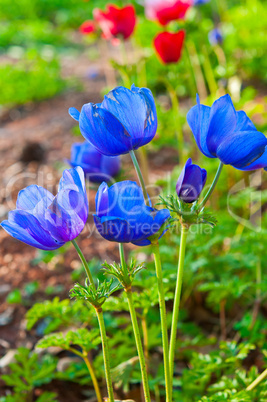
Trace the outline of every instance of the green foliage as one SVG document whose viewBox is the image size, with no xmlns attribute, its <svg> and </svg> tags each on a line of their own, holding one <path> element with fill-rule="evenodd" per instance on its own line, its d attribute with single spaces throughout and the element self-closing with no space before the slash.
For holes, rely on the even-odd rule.
<svg viewBox="0 0 267 402">
<path fill-rule="evenodd" d="M 66 327 L 76 323 L 76 324 L 90 322 L 92 321 L 93 311 L 86 306 L 80 301 L 72 302 L 68 299 L 60 301 L 58 296 L 51 301 L 46 301 L 41 303 L 37 303 L 28 311 L 26 315 L 27 321 L 27 329 L 29 330 L 39 321 L 45 319 L 49 319 L 46 327 L 43 333 L 48 334 L 62 326 Z"/>
<path fill-rule="evenodd" d="M 10 304 L 20 304 L 22 300 L 22 298 L 21 291 L 18 289 L 13 289 L 8 295 L 6 299 L 6 301 Z"/>
<path fill-rule="evenodd" d="M 36 400 L 36 402 L 57 402 L 57 396 L 55 393 L 49 392 L 43 392 Z M 0 402 L 27 402 L 27 397 L 23 398 L 23 396 L 19 393 L 17 394 L 15 394 L 9 395 L 5 397 L 0 398 Z"/>
<path fill-rule="evenodd" d="M 34 51 L 28 53 L 24 59 L 15 64 L 0 65 L 1 106 L 5 105 L 9 106 L 14 105 L 20 105 L 32 101 L 37 101 L 52 97 L 65 88 L 65 83 L 60 77 L 60 67 L 57 60 L 53 59 L 48 62 L 43 59 Z"/>
<path fill-rule="evenodd" d="M 1 377 L 4 382 L 13 389 L 15 393 L 14 400 L 16 400 L 16 394 L 21 394 L 21 398 L 28 395 L 35 389 L 33 388 L 49 383 L 53 379 L 55 370 L 57 365 L 57 360 L 53 357 L 49 355 L 45 355 L 39 360 L 37 354 L 26 348 L 20 347 L 17 351 L 15 358 L 15 362 L 9 365 L 10 373 L 2 376 Z M 54 394 L 50 394 L 50 400 L 53 401 Z M 41 399 L 42 402 L 45 399 Z M 25 401 L 27 400 L 26 396 Z"/>
<path fill-rule="evenodd" d="M 47 335 L 43 338 L 37 343 L 37 347 L 42 348 L 47 348 L 52 346 L 61 348 L 65 350 L 69 350 L 74 345 L 79 346 L 83 351 L 88 352 L 93 349 L 101 343 L 101 338 L 98 330 L 92 330 L 90 331 L 85 328 L 81 328 L 74 331 L 71 330 L 66 333 L 55 333 Z"/>
</svg>

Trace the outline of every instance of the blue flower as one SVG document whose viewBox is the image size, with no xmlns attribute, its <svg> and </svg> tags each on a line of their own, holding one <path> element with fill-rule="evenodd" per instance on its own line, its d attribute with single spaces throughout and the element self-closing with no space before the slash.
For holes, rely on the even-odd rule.
<svg viewBox="0 0 267 402">
<path fill-rule="evenodd" d="M 158 239 L 165 233 L 166 229 L 164 225 L 170 216 L 170 212 L 166 209 L 158 210 L 145 205 L 142 191 L 135 181 L 124 181 L 116 183 L 109 188 L 105 182 L 102 183 L 96 195 L 96 213 L 94 217 L 95 224 L 99 232 L 106 240 L 124 243 L 132 243 L 136 245 L 144 246 L 152 243 L 150 237 L 158 234 Z"/>
<path fill-rule="evenodd" d="M 223 40 L 223 38 L 221 30 L 219 28 L 215 28 L 209 32 L 208 36 L 210 44 L 213 45 L 222 44 Z"/>
<path fill-rule="evenodd" d="M 82 106 L 81 114 L 76 108 L 70 108 L 69 113 L 74 119 L 78 121 L 82 135 L 95 147 L 103 154 L 109 156 L 114 156 L 127 153 L 149 143 L 155 136 L 157 128 L 157 117 L 155 103 L 151 91 L 146 88 L 138 88 L 133 85 L 131 90 L 123 87 L 118 87 L 109 92 L 104 98 L 104 101 L 100 104 L 88 103 Z"/>
<path fill-rule="evenodd" d="M 113 157 L 106 156 L 102 154 L 94 147 L 86 141 L 83 143 L 76 143 L 72 145 L 71 152 L 71 159 L 67 162 L 73 167 L 80 166 L 83 170 L 86 178 L 90 179 L 92 182 L 96 182 L 100 183 L 104 180 L 108 181 L 118 173 L 120 169 L 120 160 L 119 156 Z"/>
<path fill-rule="evenodd" d="M 211 1 L 209 0 L 193 0 L 193 5 L 196 6 L 208 3 L 209 2 Z"/>
<path fill-rule="evenodd" d="M 59 184 L 59 189 L 58 193 L 55 197 L 47 190 L 42 187 L 35 185 L 31 185 L 20 191 L 17 198 L 16 209 L 10 212 L 9 211 L 8 220 L 4 220 L 1 225 L 11 236 L 27 244 L 43 250 L 52 250 L 57 249 L 67 242 L 76 238 L 84 228 L 88 215 L 88 205 L 83 170 L 78 167 L 74 169 L 65 170 Z"/>
<path fill-rule="evenodd" d="M 192 203 L 198 199 L 205 185 L 207 177 L 207 172 L 205 169 L 201 169 L 198 165 L 192 164 L 192 160 L 190 157 L 187 161 L 178 179 L 176 186 L 176 191 L 178 196 L 183 202 L 188 203 Z"/>
<path fill-rule="evenodd" d="M 214 102 L 211 108 L 200 104 L 199 98 L 197 95 L 197 105 L 190 109 L 187 115 L 187 120 L 200 150 L 204 155 L 210 158 L 219 158 L 222 163 L 231 165 L 238 169 L 242 169 L 246 168 L 258 159 L 264 152 L 267 144 L 267 140 L 263 133 L 258 132 L 251 120 L 249 119 L 244 111 L 236 111 L 229 95 L 224 95 Z"/>
</svg>

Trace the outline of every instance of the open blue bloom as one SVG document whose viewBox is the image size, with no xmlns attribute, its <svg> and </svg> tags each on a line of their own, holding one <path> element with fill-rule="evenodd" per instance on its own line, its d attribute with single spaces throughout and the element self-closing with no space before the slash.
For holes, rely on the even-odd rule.
<svg viewBox="0 0 267 402">
<path fill-rule="evenodd" d="M 223 40 L 223 38 L 221 30 L 219 28 L 215 28 L 209 32 L 208 36 L 210 44 L 213 45 L 222 44 Z"/>
<path fill-rule="evenodd" d="M 1 225 L 11 236 L 27 244 L 43 250 L 53 250 L 59 248 L 67 242 L 76 238 L 84 228 L 88 215 L 88 205 L 83 170 L 78 167 L 74 169 L 65 170 L 59 184 L 58 194 L 54 197 L 50 192 L 42 187 L 35 185 L 31 185 L 20 191 L 17 198 L 16 209 L 9 212 L 8 219 L 3 221 Z"/>
<path fill-rule="evenodd" d="M 99 188 L 96 197 L 96 213 L 94 217 L 95 224 L 99 232 L 106 240 L 124 243 L 132 243 L 141 246 L 145 246 L 151 244 L 150 237 L 158 234 L 159 239 L 166 231 L 164 224 L 170 217 L 170 213 L 167 209 L 157 210 L 145 204 L 142 191 L 135 181 L 123 181 L 114 184 L 109 188 L 104 181 Z"/>
<path fill-rule="evenodd" d="M 157 117 L 155 103 L 151 91 L 146 88 L 138 88 L 133 85 L 131 90 L 123 87 L 117 87 L 108 93 L 101 104 L 88 103 L 83 106 L 80 114 L 76 108 L 69 108 L 69 113 L 75 120 L 79 121 L 80 130 L 85 139 L 88 141 L 103 154 L 109 156 L 114 156 L 127 153 L 149 143 L 155 136 L 157 128 Z"/>
<path fill-rule="evenodd" d="M 92 182 L 96 182 L 100 183 L 105 180 L 108 181 L 118 173 L 120 169 L 120 159 L 118 156 L 112 157 L 106 156 L 100 153 L 96 148 L 92 146 L 89 142 L 85 141 L 84 143 L 73 143 L 71 150 L 71 159 L 67 162 L 73 167 L 80 166 L 83 170 L 86 178 L 90 179 Z"/>
<path fill-rule="evenodd" d="M 187 115 L 187 120 L 200 150 L 204 155 L 210 158 L 219 158 L 222 163 L 231 165 L 238 169 L 242 169 L 246 168 L 258 159 L 264 152 L 267 144 L 267 140 L 263 133 L 257 131 L 254 125 L 244 111 L 236 111 L 229 95 L 224 95 L 214 102 L 211 108 L 201 104 L 197 95 L 197 105 L 190 109 Z"/>
<path fill-rule="evenodd" d="M 188 203 L 192 203 L 198 199 L 205 185 L 207 178 L 207 171 L 199 167 L 198 165 L 192 164 L 192 160 L 193 159 L 189 158 L 186 163 L 178 179 L 176 186 L 176 191 L 178 196 L 183 202 Z"/>
</svg>

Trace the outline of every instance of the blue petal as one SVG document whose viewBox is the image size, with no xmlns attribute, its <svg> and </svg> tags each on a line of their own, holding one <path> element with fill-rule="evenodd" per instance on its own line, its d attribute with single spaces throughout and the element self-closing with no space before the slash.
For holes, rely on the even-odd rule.
<svg viewBox="0 0 267 402">
<path fill-rule="evenodd" d="M 151 244 L 151 241 L 148 239 L 144 239 L 142 240 L 132 241 L 131 243 L 137 246 L 147 246 Z"/>
<path fill-rule="evenodd" d="M 13 237 L 31 246 L 36 247 L 43 250 L 53 250 L 61 247 L 64 243 L 55 241 L 48 231 L 43 228 L 35 217 L 29 213 L 25 211 L 19 210 L 9 212 L 8 220 L 3 221 L 1 225 L 5 230 L 8 233 Z"/>
<path fill-rule="evenodd" d="M 39 202 L 44 199 L 47 201 L 47 205 L 50 205 L 53 200 L 54 196 L 49 191 L 42 187 L 35 185 L 30 185 L 19 192 L 16 204 L 16 208 L 19 209 L 27 211 L 33 211 Z"/>
<path fill-rule="evenodd" d="M 182 188 L 181 188 L 179 196 L 184 202 L 191 203 L 198 199 L 203 187 L 202 186 L 202 169 L 197 165 L 191 165 L 186 171 Z"/>
<path fill-rule="evenodd" d="M 132 142 L 132 149 L 136 149 L 145 136 L 144 131 L 146 126 L 147 116 L 147 104 L 145 98 L 139 92 L 133 91 L 123 87 L 117 87 L 108 93 L 104 98 L 101 108 L 108 110 L 111 114 L 117 118 L 119 122 L 123 125 L 128 134 L 131 136 Z"/>
<path fill-rule="evenodd" d="M 202 171 L 202 189 L 203 189 L 206 183 L 207 177 L 207 171 L 205 169 L 201 169 Z"/>
<path fill-rule="evenodd" d="M 119 156 L 111 157 L 103 155 L 101 159 L 101 163 L 100 168 L 101 172 L 102 172 L 107 175 L 111 178 L 117 175 L 120 170 L 121 163 L 120 158 Z"/>
<path fill-rule="evenodd" d="M 76 108 L 72 107 L 68 109 L 68 111 L 70 115 L 74 120 L 79 121 L 80 113 Z"/>
<path fill-rule="evenodd" d="M 96 215 L 100 217 L 107 216 L 109 209 L 109 199 L 108 190 L 109 190 L 108 186 L 106 182 L 103 182 L 99 187 L 98 191 L 97 192 L 95 201 L 96 207 Z"/>
<path fill-rule="evenodd" d="M 243 167 L 237 167 L 236 165 L 232 165 L 236 168 L 240 170 L 247 171 L 251 171 L 267 167 L 267 151 L 265 147 L 265 152 L 257 159 L 253 162 L 247 166 Z"/>
<path fill-rule="evenodd" d="M 102 237 L 109 241 L 119 242 L 120 243 L 126 243 L 131 242 L 132 238 L 132 231 L 127 221 L 123 219 L 114 217 L 103 217 L 101 218 L 94 214 L 94 221 L 97 229 Z"/>
<path fill-rule="evenodd" d="M 225 164 L 230 164 L 235 166 L 236 168 L 241 169 L 246 167 L 252 163 L 261 156 L 264 152 L 265 148 L 267 144 L 267 140 L 265 136 L 261 133 L 256 131 L 247 132 L 243 131 L 236 133 L 231 137 L 227 137 L 220 145 L 217 150 L 217 155 L 220 160 Z"/>
<path fill-rule="evenodd" d="M 210 113 L 210 117 L 209 126 L 206 139 L 207 145 L 209 151 L 212 155 L 217 156 L 217 149 L 222 141 L 231 136 L 236 127 L 237 121 L 237 115 L 231 99 L 228 94 L 221 97 L 213 103 Z"/>
<path fill-rule="evenodd" d="M 192 160 L 190 157 L 185 164 L 183 169 L 177 181 L 176 186 L 176 192 L 179 198 L 181 188 L 182 188 L 184 181 L 185 173 L 187 168 L 191 165 L 192 165 Z"/>
<path fill-rule="evenodd" d="M 63 190 L 73 190 L 78 192 L 82 194 L 84 199 L 84 204 L 87 208 L 88 211 L 88 202 L 85 183 L 84 173 L 82 168 L 78 166 L 72 169 L 67 169 L 63 171 L 63 174 L 61 180 L 60 178 L 59 187 L 59 192 Z"/>
<path fill-rule="evenodd" d="M 237 114 L 237 123 L 235 131 L 257 131 L 256 127 L 246 114 L 244 111 L 238 111 Z"/>
<path fill-rule="evenodd" d="M 105 155 L 114 156 L 126 153 L 133 149 L 133 146 L 131 137 L 119 120 L 108 111 L 90 103 L 83 106 L 79 120 L 81 133 L 92 145 L 96 147 L 99 152 Z"/>
<path fill-rule="evenodd" d="M 151 91 L 147 88 L 143 88 L 139 89 L 132 86 L 132 90 L 136 91 L 137 89 L 139 94 L 143 95 L 144 99 L 146 103 L 146 118 L 145 125 L 144 136 L 142 140 L 139 145 L 139 147 L 145 145 L 151 141 L 154 137 L 156 133 L 158 124 L 157 118 L 157 114 L 155 102 Z"/>
<path fill-rule="evenodd" d="M 144 239 L 149 237 L 153 234 L 153 230 L 157 231 L 156 229 L 157 223 L 154 224 L 154 209 L 150 207 L 146 207 L 144 203 L 142 206 L 136 206 L 132 208 L 130 212 L 127 216 L 127 220 L 131 227 L 133 234 L 133 241 Z"/>
<path fill-rule="evenodd" d="M 201 105 L 199 100 L 199 96 L 197 94 L 197 105 L 190 109 L 187 115 L 187 121 L 192 131 L 195 138 L 197 144 L 201 152 L 206 156 L 210 158 L 215 158 L 209 151 L 207 147 L 206 139 L 208 130 L 210 116 L 211 108 L 207 106 Z"/>
<path fill-rule="evenodd" d="M 158 211 L 157 212 L 154 219 L 154 223 L 159 225 L 159 228 L 171 217 L 170 212 L 168 209 L 162 209 Z"/>
<path fill-rule="evenodd" d="M 84 228 L 88 215 L 88 207 L 84 200 L 83 194 L 73 190 L 61 190 L 55 198 L 51 206 L 47 210 L 45 216 L 48 230 L 56 240 L 66 242 L 75 239 L 81 232 Z"/>
<path fill-rule="evenodd" d="M 123 218 L 128 218 L 126 217 L 132 218 L 131 210 L 137 206 L 139 206 L 140 212 L 145 209 L 144 197 L 141 189 L 136 182 L 130 181 L 123 181 L 114 184 L 110 187 L 108 191 L 109 205 L 109 215 L 115 216 Z"/>
</svg>

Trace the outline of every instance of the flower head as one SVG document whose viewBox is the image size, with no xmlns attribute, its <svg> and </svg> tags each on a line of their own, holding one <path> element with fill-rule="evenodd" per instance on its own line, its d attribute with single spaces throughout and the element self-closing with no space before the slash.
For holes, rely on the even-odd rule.
<svg viewBox="0 0 267 402">
<path fill-rule="evenodd" d="M 207 177 L 207 172 L 205 169 L 201 169 L 198 165 L 192 164 L 192 160 L 190 157 L 187 161 L 178 179 L 176 186 L 176 191 L 178 196 L 183 202 L 187 203 L 191 203 L 196 201 L 199 197 L 205 185 Z"/>
<path fill-rule="evenodd" d="M 181 58 L 181 53 L 185 36 L 185 31 L 179 31 L 178 33 L 164 32 L 158 34 L 154 39 L 154 45 L 157 52 L 162 61 L 166 64 L 179 62 L 177 61 Z"/>
<path fill-rule="evenodd" d="M 109 40 L 120 36 L 125 39 L 129 38 L 132 34 L 134 30 L 136 22 L 136 18 L 134 6 L 130 5 L 120 8 L 114 5 L 108 5 L 106 12 L 99 9 L 94 9 L 94 17 L 101 29 L 105 38 Z"/>
<path fill-rule="evenodd" d="M 193 5 L 196 6 L 205 4 L 211 1 L 209 0 L 193 0 Z"/>
<path fill-rule="evenodd" d="M 80 129 L 83 136 L 101 153 L 108 156 L 114 156 L 127 153 L 149 143 L 155 136 L 157 128 L 157 119 L 156 108 L 152 93 L 148 88 L 138 88 L 133 85 L 131 90 L 123 87 L 118 87 L 109 92 L 104 98 L 104 101 L 100 104 L 89 103 L 84 105 L 80 113 L 74 108 L 70 108 L 69 112 L 72 117 L 79 122 Z"/>
<path fill-rule="evenodd" d="M 190 109 L 187 115 L 187 120 L 200 150 L 204 155 L 210 158 L 219 158 L 222 163 L 231 165 L 237 169 L 248 170 L 249 166 L 259 158 L 264 152 L 267 144 L 267 140 L 263 133 L 257 131 L 254 125 L 244 111 L 236 111 L 229 95 L 224 95 L 214 102 L 211 108 L 201 104 L 197 95 L 197 105 Z"/>
<path fill-rule="evenodd" d="M 214 29 L 210 31 L 208 36 L 209 40 L 209 41 L 211 45 L 222 44 L 223 40 L 223 38 L 221 30 L 218 28 L 214 28 Z"/>
<path fill-rule="evenodd" d="M 99 232 L 106 240 L 124 243 L 132 243 L 136 245 L 143 246 L 151 244 L 151 236 L 158 234 L 158 238 L 162 236 L 165 230 L 164 225 L 171 215 L 167 209 L 157 210 L 151 207 L 145 205 L 142 190 L 135 182 L 129 181 L 117 182 L 109 188 L 105 182 L 102 183 L 96 195 L 96 213 L 94 216 L 94 221 Z"/>
<path fill-rule="evenodd" d="M 188 9 L 191 5 L 192 1 L 188 0 L 180 1 L 182 0 L 146 0 L 145 5 L 146 15 L 148 19 L 153 20 L 157 20 L 161 25 L 166 26 L 170 21 L 176 20 L 183 19 Z"/>
<path fill-rule="evenodd" d="M 118 156 L 114 157 L 105 156 L 99 152 L 96 148 L 92 146 L 89 142 L 86 141 L 82 143 L 73 143 L 71 150 L 71 159 L 67 162 L 73 167 L 80 166 L 83 170 L 86 178 L 90 179 L 92 182 L 96 182 L 100 183 L 104 180 L 109 180 L 113 177 L 119 172 L 120 168 L 120 159 Z"/>
<path fill-rule="evenodd" d="M 82 34 L 87 35 L 93 32 L 95 32 L 96 29 L 94 21 L 88 20 L 86 21 L 80 26 L 79 30 Z"/>
<path fill-rule="evenodd" d="M 55 197 L 47 190 L 42 187 L 35 185 L 31 185 L 20 191 L 17 198 L 16 209 L 10 212 L 9 211 L 8 220 L 4 220 L 1 225 L 11 236 L 27 244 L 43 250 L 53 250 L 58 248 L 77 237 L 83 229 L 88 216 L 88 203 L 85 186 L 84 175 L 82 168 L 78 167 L 74 169 L 65 170 L 59 184 L 59 189 L 58 193 Z"/>
</svg>

